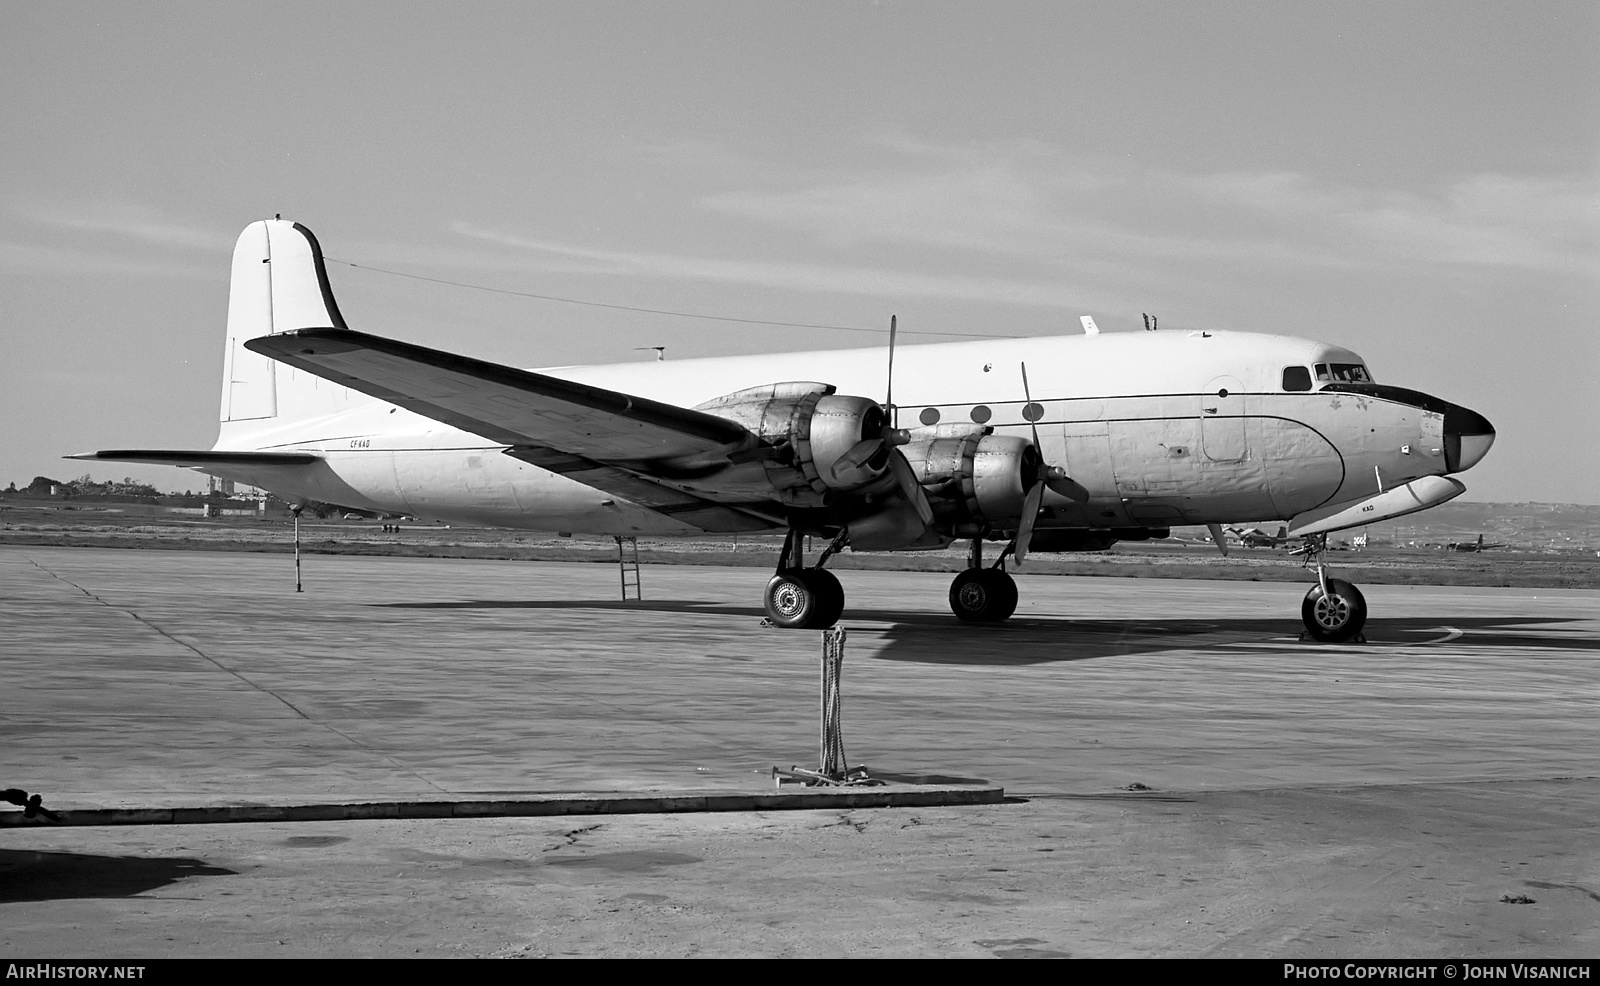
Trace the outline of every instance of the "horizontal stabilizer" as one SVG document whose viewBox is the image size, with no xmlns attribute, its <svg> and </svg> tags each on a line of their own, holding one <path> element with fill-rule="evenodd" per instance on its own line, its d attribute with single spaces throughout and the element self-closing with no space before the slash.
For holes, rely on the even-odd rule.
<svg viewBox="0 0 1600 986">
<path fill-rule="evenodd" d="M 643 463 L 725 457 L 729 451 L 753 445 L 757 439 L 737 422 L 699 411 L 350 330 L 310 328 L 248 340 L 247 349 L 446 424 L 503 444 L 542 446 L 605 463 Z"/>
<path fill-rule="evenodd" d="M 65 456 L 71 459 L 95 461 L 114 461 L 177 466 L 204 469 L 211 467 L 240 466 L 282 466 L 307 465 L 320 461 L 318 456 L 306 453 L 233 451 L 137 450 L 104 450 Z"/>
</svg>

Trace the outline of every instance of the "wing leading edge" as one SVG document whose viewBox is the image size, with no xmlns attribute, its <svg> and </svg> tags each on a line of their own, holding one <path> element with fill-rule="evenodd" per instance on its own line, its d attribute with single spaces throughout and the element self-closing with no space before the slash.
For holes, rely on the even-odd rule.
<svg viewBox="0 0 1600 986">
<path fill-rule="evenodd" d="M 248 340 L 248 349 L 429 418 L 508 446 L 507 454 L 709 531 L 760 530 L 782 523 L 767 503 L 729 503 L 710 500 L 677 487 L 670 480 L 726 467 L 730 456 L 755 448 L 761 442 L 739 423 L 699 411 L 345 329 L 314 327 Z"/>
<path fill-rule="evenodd" d="M 546 446 L 607 464 L 688 464 L 699 458 L 719 460 L 758 441 L 740 424 L 707 413 L 350 330 L 315 327 L 247 340 L 248 349 L 433 419 L 503 444 Z"/>
</svg>

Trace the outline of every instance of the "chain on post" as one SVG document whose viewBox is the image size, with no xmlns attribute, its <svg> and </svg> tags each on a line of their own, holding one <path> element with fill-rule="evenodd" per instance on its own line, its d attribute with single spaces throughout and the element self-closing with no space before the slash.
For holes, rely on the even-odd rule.
<svg viewBox="0 0 1600 986">
<path fill-rule="evenodd" d="M 842 715 L 841 680 L 846 633 L 843 628 L 836 627 L 821 631 L 822 650 L 820 673 L 820 733 L 821 763 L 818 770 L 796 766 L 786 768 L 774 767 L 771 774 L 780 787 L 786 782 L 804 784 L 808 786 L 878 786 L 884 782 L 871 777 L 865 767 L 849 767 L 842 740 Z"/>
<path fill-rule="evenodd" d="M 835 627 L 822 631 L 821 684 L 821 772 L 833 779 L 842 780 L 847 772 L 847 762 L 842 741 L 841 680 L 846 633 L 843 628 Z"/>
</svg>

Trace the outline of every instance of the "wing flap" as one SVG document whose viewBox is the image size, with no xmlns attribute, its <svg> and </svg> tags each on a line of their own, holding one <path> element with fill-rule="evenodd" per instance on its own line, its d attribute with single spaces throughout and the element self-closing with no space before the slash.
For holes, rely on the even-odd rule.
<svg viewBox="0 0 1600 986">
<path fill-rule="evenodd" d="M 506 454 L 588 486 L 619 496 L 639 505 L 709 532 L 759 531 L 783 525 L 782 520 L 765 516 L 761 511 L 765 504 L 750 504 L 746 510 L 738 506 L 709 501 L 673 487 L 651 481 L 627 470 L 554 449 L 530 446 L 520 446 L 505 450 Z"/>
<path fill-rule="evenodd" d="M 334 382 L 496 442 L 557 449 L 598 462 L 638 465 L 652 462 L 726 456 L 729 451 L 750 446 L 757 441 L 742 425 L 707 413 L 345 329 L 313 327 L 249 340 L 245 347 Z"/>
</svg>

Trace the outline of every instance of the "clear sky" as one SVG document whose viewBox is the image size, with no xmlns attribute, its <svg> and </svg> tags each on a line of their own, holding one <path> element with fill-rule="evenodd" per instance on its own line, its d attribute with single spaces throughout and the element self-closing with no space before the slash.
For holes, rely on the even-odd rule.
<svg viewBox="0 0 1600 986">
<path fill-rule="evenodd" d="M 1597 304 L 1600 300 L 1600 5 L 1592 2 L 915 2 L 117 3 L 0 2 L 0 416 L 0 483 L 82 474 L 63 454 L 112 447 L 208 448 L 216 435 L 230 248 L 246 223 L 278 212 L 315 230 L 330 258 L 333 285 L 351 327 L 524 367 L 650 358 L 635 347 L 667 345 L 669 357 L 880 344 L 892 311 L 910 343 L 970 332 L 1033 335 L 1078 331 L 1077 315 L 1091 313 L 1106 331 L 1134 331 L 1147 311 L 1164 327 L 1282 332 L 1343 344 L 1364 355 L 1381 381 L 1423 390 L 1482 411 L 1500 431 L 1495 450 L 1464 478 L 1473 500 L 1600 502 Z M 459 288 L 376 272 L 369 268 L 611 304 L 881 331 L 794 329 L 625 312 Z M 183 470 L 100 467 L 95 477 L 133 475 L 172 488 L 201 482 Z"/>
</svg>

